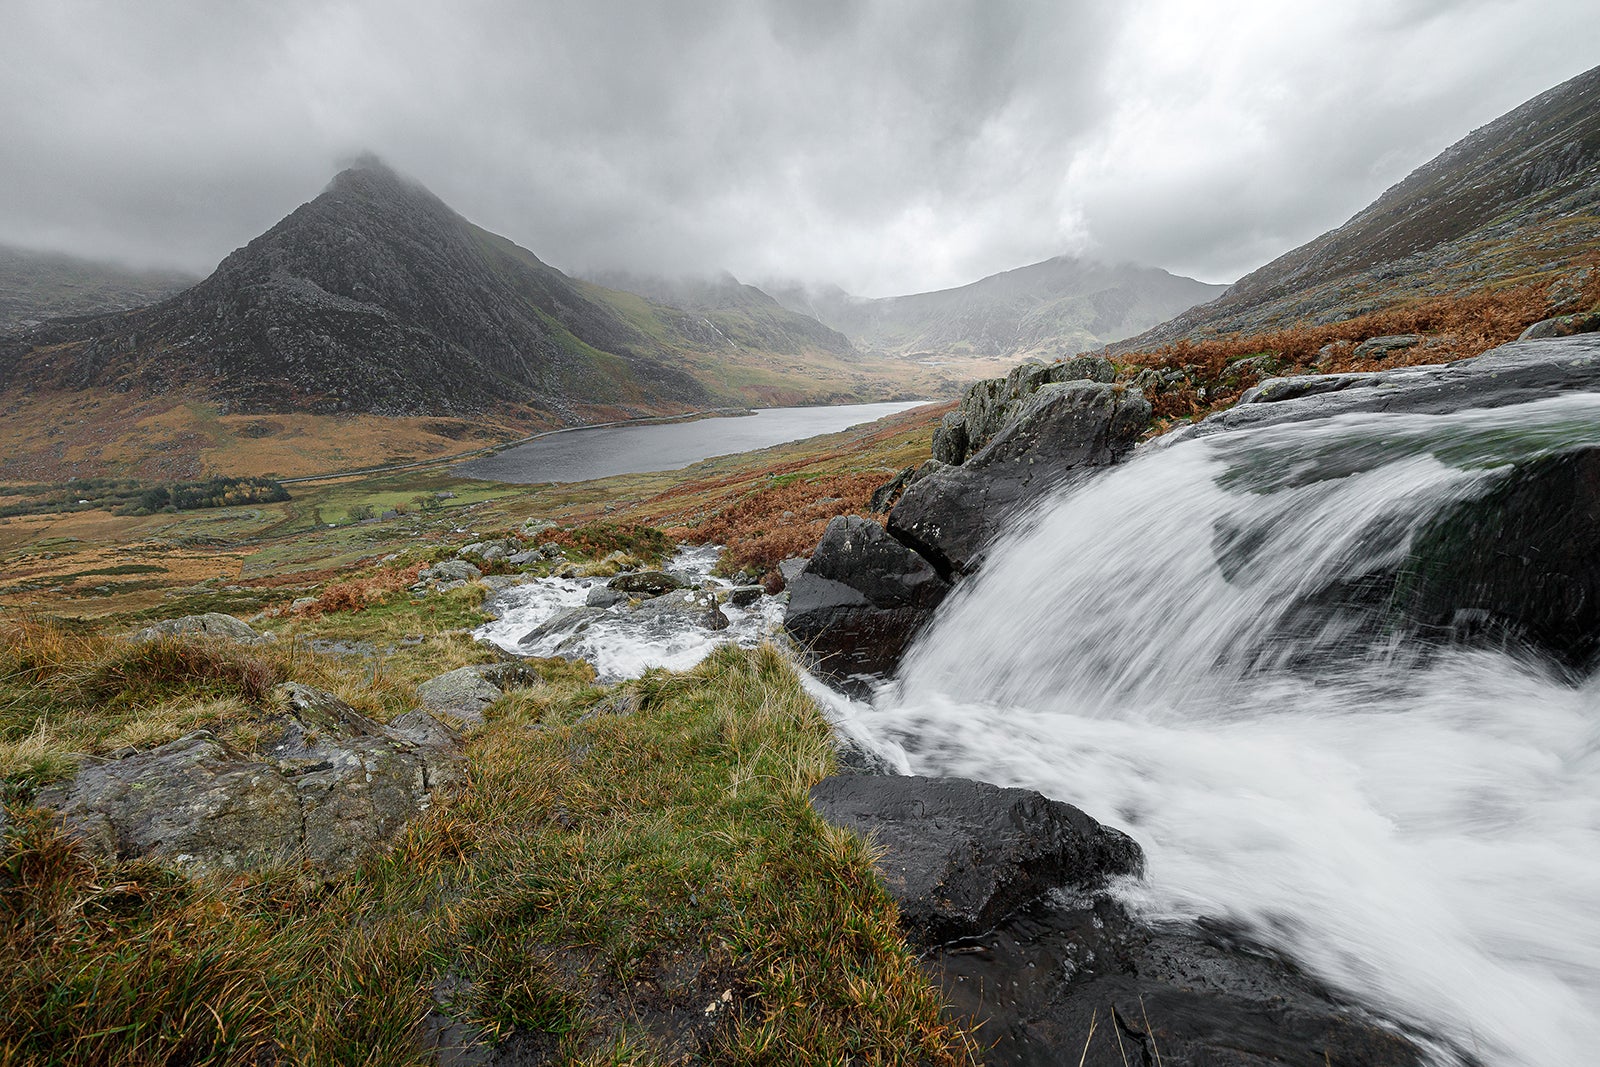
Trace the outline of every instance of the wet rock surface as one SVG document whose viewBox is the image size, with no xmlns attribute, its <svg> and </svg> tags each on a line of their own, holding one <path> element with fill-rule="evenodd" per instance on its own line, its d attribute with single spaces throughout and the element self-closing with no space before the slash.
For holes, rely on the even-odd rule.
<svg viewBox="0 0 1600 1067">
<path fill-rule="evenodd" d="M 1430 1061 L 1412 1039 L 1353 1005 L 1342 1004 L 1288 963 L 1219 928 L 1143 925 L 1113 900 L 1060 896 L 1036 902 L 979 936 L 938 946 L 923 958 L 958 1015 L 984 1024 L 980 1033 L 992 1046 L 984 1058 L 991 1067 L 1055 1067 L 1082 1062 L 1085 1067 L 1265 1067 L 1269 1065 L 1376 1067 L 1420 1067 Z"/>
<path fill-rule="evenodd" d="M 883 852 L 877 868 L 901 909 L 902 922 L 915 940 L 930 945 L 986 931 L 1003 917 L 1057 887 L 1095 888 L 1111 877 L 1138 873 L 1142 868 L 1142 851 L 1126 834 L 1104 826 L 1076 808 L 1029 790 L 1004 788 L 969 779 L 871 775 L 843 775 L 826 778 L 810 789 L 811 804 L 826 821 L 867 834 Z"/>
<path fill-rule="evenodd" d="M 814 658 L 817 672 L 837 681 L 849 680 L 849 676 L 890 672 L 950 588 L 927 561 L 889 535 L 876 523 L 852 515 L 832 519 L 811 559 L 790 583 L 785 626 L 791 638 Z"/>
<path fill-rule="evenodd" d="M 1245 393 L 1238 404 L 1172 436 L 1175 440 L 1246 427 L 1264 426 L 1366 412 L 1407 412 L 1421 414 L 1446 414 L 1471 408 L 1495 408 L 1544 399 L 1565 393 L 1600 389 L 1600 337 L 1581 335 L 1566 338 L 1520 341 L 1507 344 L 1476 357 L 1447 364 L 1373 372 L 1272 379 Z"/>
<path fill-rule="evenodd" d="M 911 940 L 926 947 L 923 959 L 958 1014 L 982 1025 L 986 1064 L 1049 1067 L 1080 1062 L 1097 1067 L 1197 1067 L 1284 1064 L 1324 1067 L 1327 1062 L 1370 1067 L 1412 1067 L 1425 1061 L 1414 1042 L 1331 996 L 1287 964 L 1225 929 L 1143 924 L 1100 890 L 1110 878 L 1138 873 L 1143 858 L 1135 842 L 1070 806 L 1031 792 L 961 779 L 861 776 L 827 778 L 812 789 L 812 804 L 826 821 L 864 832 L 884 853 L 878 865 Z"/>
</svg>

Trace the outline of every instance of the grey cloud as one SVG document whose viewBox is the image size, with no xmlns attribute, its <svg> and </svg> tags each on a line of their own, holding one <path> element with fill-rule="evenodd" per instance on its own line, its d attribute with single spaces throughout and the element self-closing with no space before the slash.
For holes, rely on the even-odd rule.
<svg viewBox="0 0 1600 1067">
<path fill-rule="evenodd" d="M 1347 217 L 1376 191 L 1464 131 L 1582 66 L 1577 45 L 1557 44 L 1491 80 L 1473 77 L 1491 38 L 1513 59 L 1516 4 L 1480 2 L 1447 14 L 1436 0 L 1376 5 L 1322 44 L 1334 57 L 1303 72 L 1277 63 L 1273 33 L 1296 55 L 1296 25 L 1257 19 L 1257 55 L 1163 53 L 1161 30 L 1193 8 L 1177 0 L 1122 5 L 1011 0 L 683 0 L 673 3 L 391 2 L 102 5 L 16 0 L 0 48 L 1 240 L 202 270 L 319 191 L 339 160 L 370 148 L 468 215 L 562 267 L 711 272 L 833 281 L 872 295 L 950 285 L 1079 247 L 1224 279 Z M 1223 119 L 1210 139 L 1170 133 L 1148 115 L 1181 115 L 1196 102 L 1236 111 L 1243 137 Z M 1441 39 L 1425 66 L 1401 52 L 1425 33 Z"/>
</svg>

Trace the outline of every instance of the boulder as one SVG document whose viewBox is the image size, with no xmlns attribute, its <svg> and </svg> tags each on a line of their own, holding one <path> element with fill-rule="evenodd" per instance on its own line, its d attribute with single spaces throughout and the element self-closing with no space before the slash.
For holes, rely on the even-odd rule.
<svg viewBox="0 0 1600 1067">
<path fill-rule="evenodd" d="M 468 725 L 482 724 L 484 710 L 503 695 L 502 689 L 485 677 L 486 667 L 481 664 L 456 669 L 424 682 L 417 687 L 417 695 L 429 711 L 450 716 Z"/>
<path fill-rule="evenodd" d="M 854 676 L 891 673 L 910 643 L 948 592 L 948 585 L 921 556 L 902 545 L 874 522 L 853 515 L 831 519 L 811 559 L 790 583 L 785 623 L 786 633 L 812 656 L 818 673 L 845 684 Z"/>
<path fill-rule="evenodd" d="M 763 595 L 763 589 L 757 584 L 737 586 L 729 590 L 727 596 L 727 603 L 737 607 L 748 607 L 757 603 Z"/>
<path fill-rule="evenodd" d="M 613 588 L 605 584 L 595 584 L 589 588 L 586 595 L 585 604 L 590 607 L 605 608 L 621 603 L 625 603 L 630 599 L 627 593 Z"/>
<path fill-rule="evenodd" d="M 810 802 L 825 821 L 869 835 L 880 854 L 875 865 L 899 908 L 903 926 L 917 943 L 928 946 L 982 933 L 1010 914 L 1056 888 L 1095 889 L 1111 877 L 1141 873 L 1143 861 L 1140 847 L 1121 832 L 1103 826 L 1079 809 L 1027 789 L 1008 789 L 969 779 L 848 774 L 826 778 L 810 789 Z"/>
<path fill-rule="evenodd" d="M 1003 378 L 980 381 L 969 387 L 957 409 L 945 416 L 933 439 L 932 457 L 946 464 L 958 465 L 980 450 L 1007 425 L 1015 420 L 1028 400 L 1047 385 L 1078 381 L 1109 383 L 1115 381 L 1115 367 L 1102 357 L 1080 356 L 1056 363 L 1025 363 L 1014 368 Z"/>
<path fill-rule="evenodd" d="M 94 853 L 113 859 L 151 858 L 188 871 L 241 870 L 304 860 L 325 874 L 347 868 L 387 844 L 408 820 L 428 806 L 435 790 L 459 780 L 463 762 L 457 737 L 423 711 L 409 712 L 388 728 L 364 717 L 331 693 L 291 683 L 278 689 L 287 712 L 280 737 L 253 754 L 241 753 L 204 730 L 150 751 L 85 764 L 72 780 L 40 789 L 34 802 L 54 811 L 65 827 Z"/>
<path fill-rule="evenodd" d="M 1542 320 L 1527 327 L 1519 337 L 1518 341 L 1566 337 L 1578 334 L 1600 331 L 1600 310 L 1586 313 L 1562 315 Z"/>
<path fill-rule="evenodd" d="M 557 638 L 569 638 L 582 633 L 597 619 L 607 614 L 603 608 L 587 606 L 573 608 L 554 616 L 525 633 L 518 641 L 520 649 L 530 649 L 541 644 L 547 644 Z"/>
<path fill-rule="evenodd" d="M 1413 1041 L 1337 999 L 1286 964 L 1231 931 L 1212 926 L 1146 926 L 1102 891 L 1109 879 L 1139 874 L 1143 856 L 1134 841 L 1074 808 L 1031 791 L 951 778 L 840 775 L 813 786 L 810 800 L 823 820 L 864 833 L 881 853 L 876 866 L 899 907 L 903 925 L 956 1014 L 982 1026 L 988 1064 L 1051 1067 L 1066 1063 L 1111 1067 L 1159 1063 L 1173 1067 L 1360 1064 L 1370 1067 L 1418 1067 L 1426 1061 Z"/>
<path fill-rule="evenodd" d="M 1118 462 L 1129 452 L 1149 421 L 1151 408 L 1138 391 L 1112 384 L 1071 382 L 1042 385 L 985 448 L 960 466 L 937 469 L 912 481 L 889 517 L 889 532 L 925 557 L 948 580 L 976 569 L 988 544 L 1007 522 L 1045 494 L 1099 467 Z"/>
<path fill-rule="evenodd" d="M 423 569 L 419 572 L 418 579 L 419 583 L 434 582 L 471 582 L 483 577 L 480 569 L 466 560 L 457 559 L 444 561 Z"/>
<path fill-rule="evenodd" d="M 684 587 L 684 583 L 678 578 L 660 570 L 651 570 L 620 574 L 610 580 L 608 584 L 609 588 L 626 594 L 650 597 L 656 597 Z"/>
<path fill-rule="evenodd" d="M 131 636 L 131 640 L 143 642 L 166 636 L 187 636 L 191 635 L 221 638 L 245 645 L 261 644 L 265 639 L 242 620 L 217 611 L 159 621 L 138 631 Z"/>
<path fill-rule="evenodd" d="M 644 600 L 633 610 L 633 616 L 641 618 L 681 618 L 715 631 L 726 629 L 732 623 L 721 610 L 715 591 L 703 589 L 677 589 L 662 595 Z"/>
<path fill-rule="evenodd" d="M 1414 347 L 1422 342 L 1422 336 L 1415 334 L 1381 336 L 1367 339 L 1356 346 L 1352 353 L 1354 359 L 1384 359 L 1395 352 Z"/>
</svg>

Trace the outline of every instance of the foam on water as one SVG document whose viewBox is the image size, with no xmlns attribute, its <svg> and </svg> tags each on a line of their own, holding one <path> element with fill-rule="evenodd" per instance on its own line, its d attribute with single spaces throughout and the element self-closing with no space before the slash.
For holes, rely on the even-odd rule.
<svg viewBox="0 0 1600 1067">
<path fill-rule="evenodd" d="M 621 606 L 609 609 L 582 632 L 565 652 L 591 661 L 604 682 L 637 677 L 652 666 L 681 671 L 697 664 L 718 645 L 732 641 L 750 648 L 773 634 L 782 620 L 782 605 L 773 597 L 764 597 L 751 607 L 721 606 L 731 625 L 724 631 L 712 631 L 687 618 L 668 614 L 639 617 Z M 583 606 L 590 588 L 606 580 L 541 578 L 510 588 L 495 597 L 502 610 L 499 618 L 475 630 L 475 637 L 522 656 L 552 655 L 568 635 L 561 633 L 527 646 L 521 639 L 534 628 L 568 610 Z M 721 550 L 717 545 L 681 548 L 666 566 L 693 586 L 708 581 L 718 588 L 732 588 L 729 582 L 710 576 Z"/>
<path fill-rule="evenodd" d="M 1050 503 L 994 552 L 984 571 L 947 604 L 894 683 L 867 705 L 835 700 L 832 706 L 916 773 L 953 774 L 1036 788 L 1127 830 L 1148 850 L 1148 877 L 1131 903 L 1153 917 L 1222 916 L 1244 924 L 1324 979 L 1501 1066 L 1600 1063 L 1600 680 L 1576 680 L 1508 652 L 1454 650 L 1426 657 L 1399 638 L 1370 639 L 1356 612 L 1330 607 L 1308 618 L 1303 600 L 1335 579 L 1354 580 L 1403 556 L 1414 533 L 1443 507 L 1495 485 L 1507 460 L 1600 439 L 1600 399 L 1576 396 L 1519 407 L 1442 416 L 1365 415 L 1194 439 L 1154 450 Z"/>
</svg>

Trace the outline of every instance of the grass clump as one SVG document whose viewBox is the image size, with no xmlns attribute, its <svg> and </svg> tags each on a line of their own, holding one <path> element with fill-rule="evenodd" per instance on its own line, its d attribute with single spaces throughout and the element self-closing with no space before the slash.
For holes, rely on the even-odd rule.
<svg viewBox="0 0 1600 1067">
<path fill-rule="evenodd" d="M 951 1023 L 898 931 L 896 910 L 873 873 L 866 843 L 821 822 L 806 802 L 808 786 L 832 769 L 830 729 L 779 651 L 725 647 L 687 674 L 660 673 L 605 691 L 583 665 L 534 660 L 528 682 L 491 709 L 489 725 L 470 741 L 471 783 L 410 826 L 391 851 L 328 888 L 282 871 L 187 883 L 151 865 L 91 863 L 40 819 L 23 818 L 0 850 L 0 949 L 12 963 L 0 971 L 0 1058 L 14 1061 L 218 1064 L 244 1062 L 419 1064 L 433 1059 L 424 1020 L 437 1009 L 468 1025 L 482 1040 L 561 1063 L 946 1064 L 973 1062 L 972 1041 Z"/>
<path fill-rule="evenodd" d="M 638 523 L 593 522 L 562 530 L 551 530 L 542 536 L 565 548 L 573 549 L 584 556 L 598 559 L 614 553 L 623 553 L 641 562 L 654 565 L 664 562 L 674 549 L 676 542 L 654 526 Z"/>
</svg>

